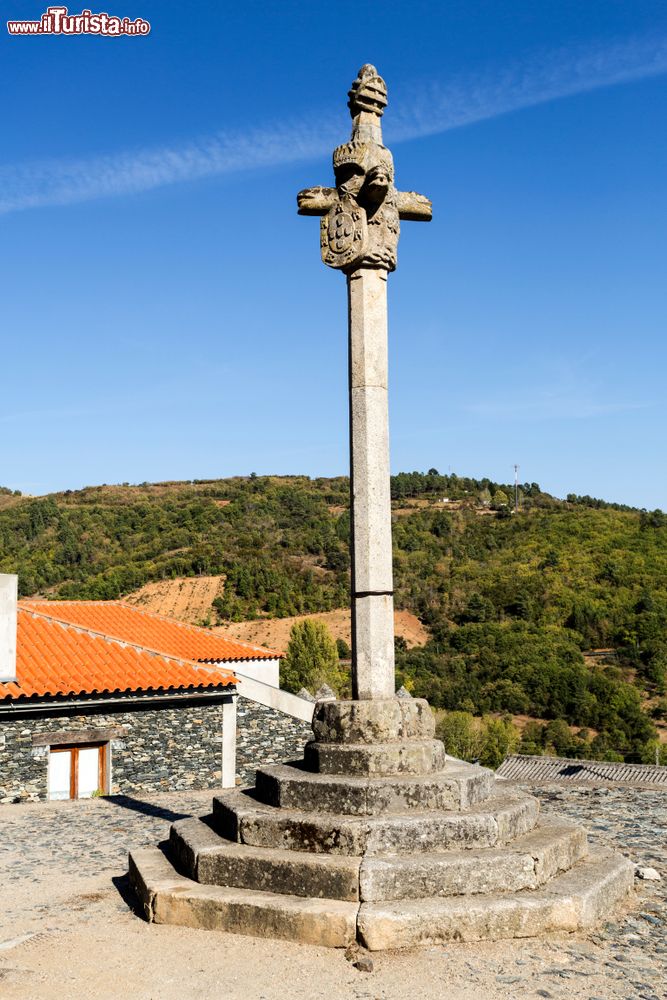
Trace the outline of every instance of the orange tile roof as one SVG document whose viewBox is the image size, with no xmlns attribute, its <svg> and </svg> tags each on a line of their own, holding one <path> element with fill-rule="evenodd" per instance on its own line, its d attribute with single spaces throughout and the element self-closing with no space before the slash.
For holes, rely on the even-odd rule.
<svg viewBox="0 0 667 1000">
<path fill-rule="evenodd" d="M 136 644 L 101 635 L 94 631 L 59 621 L 51 617 L 31 610 L 20 604 L 18 615 L 17 654 L 17 682 L 0 683 L 0 701 L 34 696 L 43 697 L 47 696 L 225 688 L 235 683 L 235 674 L 215 665 L 204 665 L 173 656 L 160 654 Z"/>
<path fill-rule="evenodd" d="M 119 601 L 43 601 L 25 600 L 20 602 L 20 607 L 32 610 L 56 619 L 125 641 L 132 642 L 161 653 L 190 660 L 221 662 L 276 658 L 282 654 L 219 634 L 207 629 L 176 621 Z"/>
</svg>

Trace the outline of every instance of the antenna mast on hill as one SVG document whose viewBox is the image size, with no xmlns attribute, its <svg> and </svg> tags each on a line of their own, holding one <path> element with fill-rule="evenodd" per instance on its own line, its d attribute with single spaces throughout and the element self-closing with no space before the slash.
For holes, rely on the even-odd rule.
<svg viewBox="0 0 667 1000">
<path fill-rule="evenodd" d="M 518 513 L 519 506 L 518 495 L 518 474 L 519 468 L 518 464 L 514 464 L 515 482 L 515 513 Z"/>
</svg>

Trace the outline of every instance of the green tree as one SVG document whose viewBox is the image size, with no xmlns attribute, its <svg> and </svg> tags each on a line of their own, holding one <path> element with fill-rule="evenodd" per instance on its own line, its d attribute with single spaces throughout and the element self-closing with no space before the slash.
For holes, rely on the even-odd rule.
<svg viewBox="0 0 667 1000">
<path fill-rule="evenodd" d="M 343 678 L 340 668 L 337 646 L 325 624 L 318 620 L 306 619 L 293 625 L 285 657 L 281 660 L 280 675 L 281 686 L 289 691 L 296 692 L 303 687 L 314 693 L 325 683 L 338 692 L 342 686 Z"/>
<path fill-rule="evenodd" d="M 492 603 L 483 597 L 478 592 L 473 592 L 470 597 L 465 608 L 460 614 L 459 619 L 462 623 L 469 622 L 484 622 L 490 620 L 493 616 L 494 609 Z"/>
<path fill-rule="evenodd" d="M 542 755 L 544 751 L 543 745 L 545 726 L 535 721 L 531 720 L 525 726 L 521 734 L 521 741 L 518 750 L 519 753 L 527 755 Z"/>
<path fill-rule="evenodd" d="M 339 660 L 349 660 L 351 657 L 351 650 L 349 645 L 344 639 L 340 637 L 336 639 L 336 646 L 338 654 Z"/>
<path fill-rule="evenodd" d="M 556 719 L 548 722 L 545 729 L 544 736 L 545 745 L 548 753 L 552 753 L 557 756 L 569 757 L 573 755 L 573 749 L 574 739 L 570 729 L 566 721 L 562 719 Z"/>
<path fill-rule="evenodd" d="M 520 742 L 520 735 L 518 730 L 513 724 L 510 718 L 497 719 L 488 718 L 484 720 L 483 733 L 483 747 L 479 762 L 488 767 L 497 768 L 508 755 L 515 752 Z"/>
<path fill-rule="evenodd" d="M 641 754 L 641 762 L 648 764 L 657 764 L 663 766 L 667 765 L 667 745 L 661 743 L 657 740 L 653 740 L 646 743 Z"/>
<path fill-rule="evenodd" d="M 445 713 L 438 721 L 436 736 L 444 743 L 446 752 L 450 755 L 465 760 L 474 760 L 480 757 L 483 744 L 479 724 L 469 712 L 459 711 Z"/>
</svg>

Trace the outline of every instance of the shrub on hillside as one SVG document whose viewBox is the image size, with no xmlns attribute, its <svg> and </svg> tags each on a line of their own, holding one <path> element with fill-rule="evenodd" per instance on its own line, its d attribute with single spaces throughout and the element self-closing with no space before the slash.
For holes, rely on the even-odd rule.
<svg viewBox="0 0 667 1000">
<path fill-rule="evenodd" d="M 515 752 L 520 740 L 519 731 L 509 718 L 496 718 L 490 717 L 476 718 L 468 712 L 447 712 L 437 721 L 436 736 L 443 741 L 447 753 L 462 760 L 477 761 L 486 767 L 497 768 L 507 755 Z"/>
</svg>

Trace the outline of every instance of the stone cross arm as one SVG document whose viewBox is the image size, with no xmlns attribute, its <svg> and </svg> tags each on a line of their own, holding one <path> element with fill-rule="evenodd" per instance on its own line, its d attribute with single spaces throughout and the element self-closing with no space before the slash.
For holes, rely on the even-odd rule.
<svg viewBox="0 0 667 1000">
<path fill-rule="evenodd" d="M 339 197 L 336 188 L 318 186 L 303 190 L 297 194 L 298 214 L 306 216 L 321 216 L 326 214 Z M 418 221 L 430 221 L 432 217 L 432 202 L 426 196 L 413 192 L 406 192 L 396 191 L 398 213 L 401 220 Z"/>
</svg>

